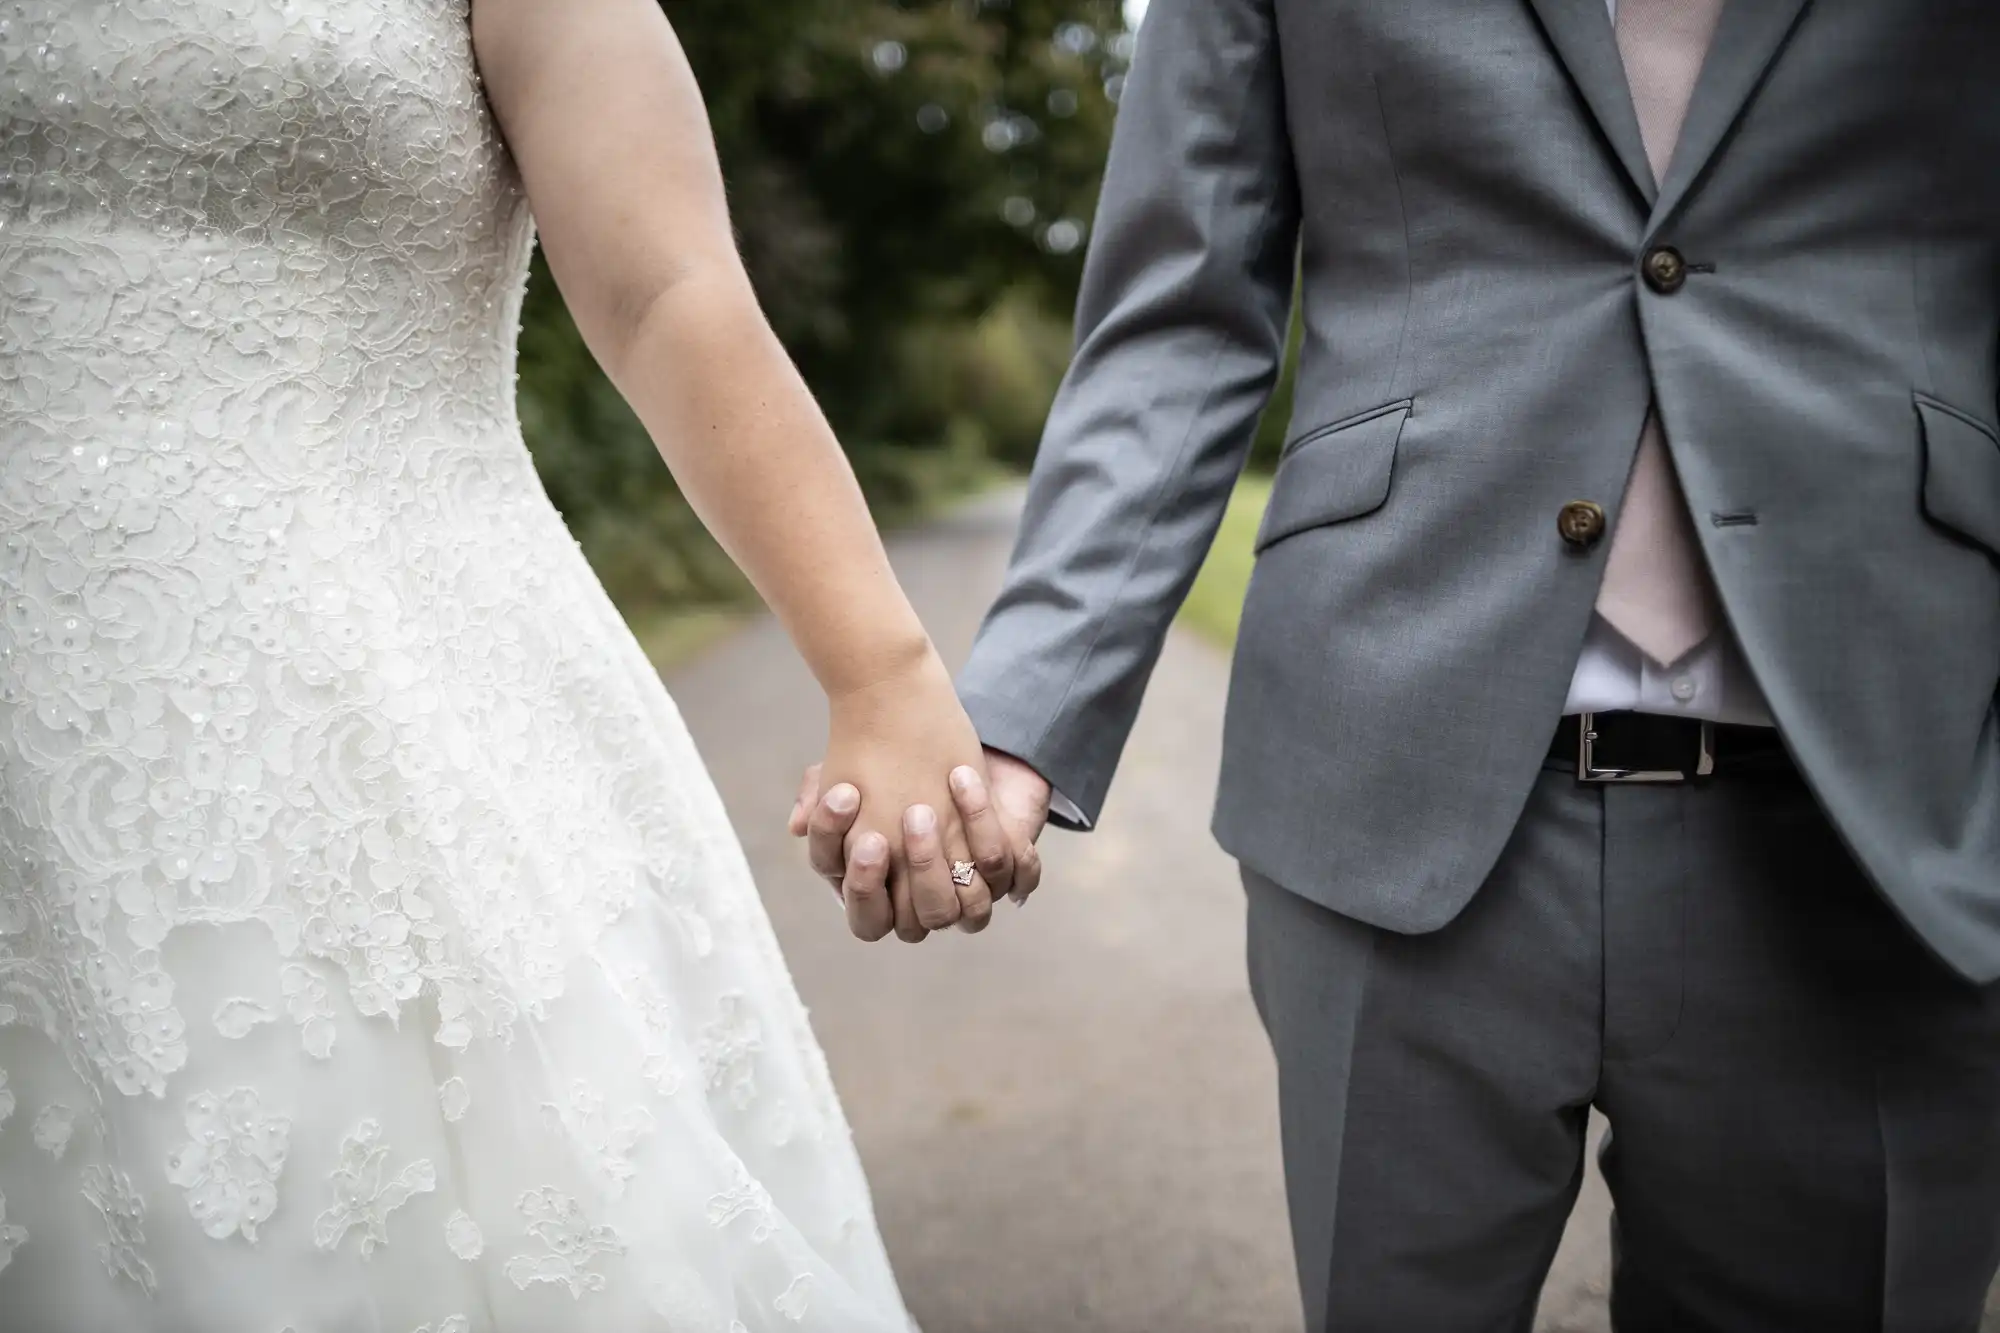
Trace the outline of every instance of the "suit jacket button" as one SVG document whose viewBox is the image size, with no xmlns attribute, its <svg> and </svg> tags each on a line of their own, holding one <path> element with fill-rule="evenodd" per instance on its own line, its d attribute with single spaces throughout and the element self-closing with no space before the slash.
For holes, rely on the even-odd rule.
<svg viewBox="0 0 2000 1333">
<path fill-rule="evenodd" d="M 1669 296 L 1681 289 L 1685 282 L 1688 268 L 1683 257 L 1674 247 L 1662 246 L 1650 250 L 1644 258 L 1642 266 L 1646 282 L 1654 291 Z"/>
<path fill-rule="evenodd" d="M 1563 540 L 1573 548 L 1586 549 L 1596 544 L 1602 537 L 1606 528 L 1606 515 L 1602 507 L 1593 502 L 1579 500 L 1563 505 L 1558 517 L 1558 530 Z"/>
</svg>

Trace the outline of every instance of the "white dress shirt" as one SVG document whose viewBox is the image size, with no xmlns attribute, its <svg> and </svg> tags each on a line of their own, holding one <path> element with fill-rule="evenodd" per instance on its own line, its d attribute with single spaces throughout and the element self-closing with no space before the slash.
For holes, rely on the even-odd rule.
<svg viewBox="0 0 2000 1333">
<path fill-rule="evenodd" d="M 1731 632 L 1725 627 L 1672 667 L 1656 664 L 1599 617 L 1594 617 L 1569 691 L 1565 714 L 1631 711 L 1678 716 L 1741 725 L 1771 725 L 1768 708 Z"/>
</svg>

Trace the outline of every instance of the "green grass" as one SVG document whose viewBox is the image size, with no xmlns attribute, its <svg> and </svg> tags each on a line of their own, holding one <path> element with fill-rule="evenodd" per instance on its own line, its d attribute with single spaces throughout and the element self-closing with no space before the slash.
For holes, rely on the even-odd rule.
<svg viewBox="0 0 2000 1333">
<path fill-rule="evenodd" d="M 1268 476 L 1245 476 L 1236 489 L 1215 542 L 1182 611 L 1181 621 L 1225 649 L 1234 644 L 1254 563 L 1254 539 L 1272 489 Z"/>
</svg>

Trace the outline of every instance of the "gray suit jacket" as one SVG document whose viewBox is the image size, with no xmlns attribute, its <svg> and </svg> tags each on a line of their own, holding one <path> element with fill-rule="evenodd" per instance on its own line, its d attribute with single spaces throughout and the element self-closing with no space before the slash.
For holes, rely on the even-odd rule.
<svg viewBox="0 0 2000 1333">
<path fill-rule="evenodd" d="M 1212 536 L 1276 372 L 1297 256 L 1307 330 L 1294 417 L 1241 627 L 1215 831 L 1251 869 L 1343 913 L 1402 932 L 1439 928 L 1473 896 L 1511 833 L 1550 740 L 1592 612 L 1608 542 L 1579 551 L 1558 535 L 1557 512 L 1579 497 L 1615 510 L 1654 396 L 1727 613 L 1803 771 L 1864 868 L 1935 951 L 1972 979 L 2000 977 L 2000 388 L 2000 8 L 1986 0 L 1729 0 L 1667 180 L 1651 177 L 1603 0 L 1152 0 L 1119 119 L 1080 304 L 1078 354 L 1051 417 L 1011 572 L 961 682 L 987 742 L 1031 761 L 1094 820 L 1164 636 Z M 1654 245 L 1676 246 L 1691 268 L 1678 292 L 1649 288 L 1639 261 Z"/>
</svg>

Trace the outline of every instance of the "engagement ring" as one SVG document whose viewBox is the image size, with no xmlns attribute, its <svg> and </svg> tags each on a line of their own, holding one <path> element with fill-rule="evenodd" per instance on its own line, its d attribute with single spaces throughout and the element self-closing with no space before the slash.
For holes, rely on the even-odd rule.
<svg viewBox="0 0 2000 1333">
<path fill-rule="evenodd" d="M 976 870 L 975 862 L 961 860 L 952 862 L 951 867 L 951 879 L 958 887 L 968 887 L 973 883 Z"/>
</svg>

